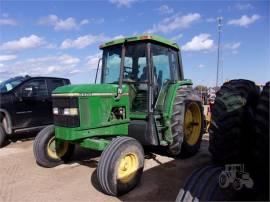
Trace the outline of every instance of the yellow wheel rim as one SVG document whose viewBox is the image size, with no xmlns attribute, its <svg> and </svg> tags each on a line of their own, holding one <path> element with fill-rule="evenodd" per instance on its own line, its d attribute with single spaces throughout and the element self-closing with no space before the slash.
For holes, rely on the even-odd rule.
<svg viewBox="0 0 270 202">
<path fill-rule="evenodd" d="M 186 142 L 190 145 L 195 145 L 197 142 L 200 136 L 202 124 L 201 123 L 201 112 L 200 108 L 197 103 L 193 102 L 194 103 L 189 104 L 185 114 L 184 127 L 184 133 Z"/>
<path fill-rule="evenodd" d="M 137 171 L 139 167 L 139 163 L 138 156 L 134 153 L 130 153 L 125 155 L 120 159 L 120 162 L 118 168 L 117 179 L 125 183 L 130 181 L 135 176 Z"/>
<path fill-rule="evenodd" d="M 57 146 L 57 150 L 56 148 L 56 144 L 55 137 L 52 137 L 49 141 L 47 145 L 47 152 L 49 156 L 50 157 L 54 159 L 59 159 L 65 155 L 68 149 L 68 142 L 59 142 Z"/>
</svg>

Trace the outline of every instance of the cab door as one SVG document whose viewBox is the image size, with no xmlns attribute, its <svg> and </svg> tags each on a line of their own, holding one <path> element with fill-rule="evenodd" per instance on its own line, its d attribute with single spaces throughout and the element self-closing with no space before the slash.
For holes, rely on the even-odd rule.
<svg viewBox="0 0 270 202">
<path fill-rule="evenodd" d="M 15 108 L 15 128 L 27 128 L 45 125 L 49 124 L 53 122 L 52 120 L 48 121 L 48 117 L 50 117 L 52 113 L 51 107 L 52 107 L 48 90 L 47 83 L 45 79 L 33 79 L 23 84 L 19 91 L 19 95 L 14 104 Z"/>
</svg>

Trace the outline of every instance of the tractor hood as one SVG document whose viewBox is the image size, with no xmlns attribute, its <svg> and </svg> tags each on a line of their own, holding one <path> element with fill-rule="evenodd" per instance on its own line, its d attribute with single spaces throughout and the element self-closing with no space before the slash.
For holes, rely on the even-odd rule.
<svg viewBox="0 0 270 202">
<path fill-rule="evenodd" d="M 92 93 L 105 93 L 103 94 L 110 93 L 115 93 L 116 96 L 117 92 L 118 86 L 117 84 L 83 84 L 81 85 L 70 85 L 59 87 L 53 91 L 53 95 L 56 96 L 59 94 L 77 94 L 78 96 L 87 94 Z M 127 85 L 123 85 L 123 93 L 128 93 L 128 87 Z"/>
</svg>

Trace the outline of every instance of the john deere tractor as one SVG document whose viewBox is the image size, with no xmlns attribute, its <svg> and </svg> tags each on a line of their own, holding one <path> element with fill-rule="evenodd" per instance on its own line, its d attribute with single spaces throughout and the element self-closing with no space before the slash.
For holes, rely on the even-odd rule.
<svg viewBox="0 0 270 202">
<path fill-rule="evenodd" d="M 104 193 L 111 195 L 119 195 L 127 192 L 136 186 L 140 179 L 144 168 L 144 151 L 143 146 L 153 146 L 165 148 L 170 156 L 187 155 L 195 154 L 199 149 L 204 127 L 203 109 L 200 98 L 192 91 L 192 81 L 184 79 L 179 46 L 173 42 L 159 36 L 149 35 L 137 36 L 119 39 L 104 44 L 99 47 L 103 52 L 100 84 L 73 85 L 57 88 L 53 93 L 53 103 L 54 125 L 46 128 L 37 135 L 34 144 L 34 152 L 37 163 L 45 167 L 54 167 L 69 160 L 73 152 L 75 144 L 85 148 L 102 151 L 97 170 L 97 178 Z"/>
</svg>

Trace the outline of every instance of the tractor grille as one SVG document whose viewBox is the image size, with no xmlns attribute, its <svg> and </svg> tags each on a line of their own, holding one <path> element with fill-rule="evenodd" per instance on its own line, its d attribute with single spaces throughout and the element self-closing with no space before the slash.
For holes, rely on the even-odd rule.
<svg viewBox="0 0 270 202">
<path fill-rule="evenodd" d="M 63 115 L 63 112 L 64 108 L 78 108 L 78 98 L 76 97 L 53 97 L 53 108 L 57 107 L 59 111 L 59 115 L 54 115 L 54 125 L 56 126 L 73 128 L 74 127 L 79 127 L 80 125 L 80 121 L 79 114 L 76 116 Z"/>
</svg>

